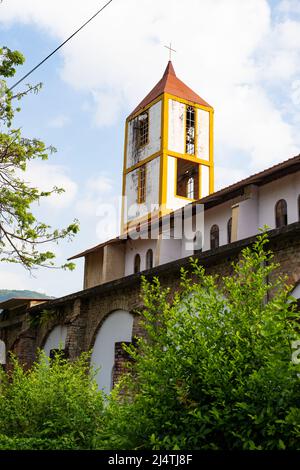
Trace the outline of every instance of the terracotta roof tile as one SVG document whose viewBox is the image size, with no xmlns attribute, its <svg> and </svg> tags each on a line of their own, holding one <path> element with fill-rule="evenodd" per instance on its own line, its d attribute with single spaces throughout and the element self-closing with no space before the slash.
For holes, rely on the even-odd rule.
<svg viewBox="0 0 300 470">
<path fill-rule="evenodd" d="M 177 77 L 175 73 L 174 68 L 171 61 L 169 61 L 163 76 L 161 79 L 144 99 L 140 103 L 133 111 L 129 116 L 129 118 L 142 109 L 154 100 L 163 93 L 167 93 L 186 100 L 211 108 L 211 106 L 192 90 L 179 79 Z"/>
</svg>

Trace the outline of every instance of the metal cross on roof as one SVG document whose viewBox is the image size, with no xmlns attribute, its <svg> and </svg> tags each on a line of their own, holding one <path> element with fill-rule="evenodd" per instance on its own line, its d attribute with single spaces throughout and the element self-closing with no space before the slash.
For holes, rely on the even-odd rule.
<svg viewBox="0 0 300 470">
<path fill-rule="evenodd" d="M 169 48 L 169 60 L 171 60 L 171 58 L 172 52 L 176 52 L 176 50 L 172 49 L 171 45 L 172 47 L 171 41 L 169 46 L 163 46 L 166 47 L 168 50 Z"/>
</svg>

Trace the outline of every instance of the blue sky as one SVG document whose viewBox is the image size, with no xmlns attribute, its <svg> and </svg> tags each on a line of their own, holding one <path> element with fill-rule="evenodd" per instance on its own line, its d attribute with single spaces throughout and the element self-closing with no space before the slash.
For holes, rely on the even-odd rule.
<svg viewBox="0 0 300 470">
<path fill-rule="evenodd" d="M 17 117 L 15 124 L 22 127 L 24 135 L 38 137 L 57 148 L 58 152 L 45 163 L 35 163 L 29 170 L 28 179 L 42 188 L 54 184 L 62 185 L 67 189 L 64 195 L 46 202 L 36 209 L 40 218 L 56 226 L 63 226 L 77 217 L 81 223 L 81 232 L 72 243 L 62 243 L 55 248 L 59 262 L 63 263 L 66 258 L 103 240 L 110 235 L 102 230 L 100 211 L 105 203 L 115 204 L 121 192 L 121 180 L 125 118 L 161 77 L 168 59 L 168 53 L 163 46 L 171 41 L 177 52 L 174 56 L 173 62 L 177 75 L 215 108 L 215 138 L 216 188 L 225 186 L 246 176 L 299 153 L 300 95 L 300 2 L 296 0 L 269 1 L 265 0 L 164 0 L 113 0 L 112 4 L 58 53 L 50 59 L 29 78 L 31 83 L 44 82 L 40 94 L 26 97 L 22 102 L 22 110 Z M 0 5 L 0 30 L 1 44 L 22 51 L 27 60 L 14 78 L 13 83 L 44 57 L 100 7 L 96 0 L 70 2 L 66 0 L 27 0 L 4 0 Z M 22 267 L 1 265 L 0 270 L 0 288 L 36 289 L 58 297 L 82 288 L 82 260 L 74 273 L 39 269 L 30 276 Z"/>
</svg>

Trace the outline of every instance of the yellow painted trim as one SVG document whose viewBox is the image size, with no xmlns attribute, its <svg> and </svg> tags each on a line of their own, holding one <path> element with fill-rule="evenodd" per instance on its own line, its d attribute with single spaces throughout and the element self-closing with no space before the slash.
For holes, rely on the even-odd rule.
<svg viewBox="0 0 300 470">
<path fill-rule="evenodd" d="M 132 171 L 137 169 L 155 159 L 160 157 L 159 192 L 159 210 L 142 217 L 133 220 L 125 224 L 124 221 L 124 201 L 122 201 L 122 212 L 121 231 L 127 230 L 129 225 L 142 222 L 153 217 L 157 217 L 157 214 L 162 216 L 174 211 L 171 209 L 166 209 L 167 201 L 167 194 L 168 176 L 168 157 L 175 157 L 175 170 L 174 197 L 182 199 L 191 202 L 197 200 L 176 195 L 177 183 L 177 157 L 198 164 L 199 172 L 199 199 L 202 195 L 202 169 L 201 164 L 209 168 L 209 195 L 214 191 L 214 171 L 213 136 L 213 119 L 214 111 L 212 107 L 201 105 L 192 101 L 189 101 L 168 93 L 163 93 L 133 115 L 126 118 L 124 151 L 123 182 L 122 195 L 125 196 L 126 192 L 126 175 Z M 127 153 L 128 123 L 147 110 L 161 100 L 161 147 L 159 151 L 127 169 Z M 180 153 L 168 150 L 169 111 L 169 100 L 174 100 L 183 104 L 193 106 L 195 109 L 195 153 L 194 155 Z M 204 160 L 197 157 L 198 149 L 198 118 L 199 120 L 197 109 L 201 109 L 209 112 L 209 160 Z M 150 114 L 149 112 L 148 123 L 148 144 L 150 136 Z M 186 122 L 184 128 L 185 137 L 184 148 L 186 148 Z"/>
<path fill-rule="evenodd" d="M 178 159 L 176 157 L 175 161 L 175 165 L 174 180 L 174 197 L 179 198 L 185 200 L 187 200 L 191 202 L 195 201 L 197 199 L 191 198 L 190 198 L 178 195 L 177 192 L 177 163 Z"/>
<path fill-rule="evenodd" d="M 167 152 L 168 146 L 169 123 L 169 102 L 165 94 L 163 97 L 163 142 L 162 144 L 163 148 L 163 152 Z"/>
<path fill-rule="evenodd" d="M 175 159 L 174 168 L 174 187 L 173 196 L 176 197 L 177 197 L 177 171 L 178 169 L 177 158 Z"/>
<path fill-rule="evenodd" d="M 195 121 L 194 126 L 195 124 L 194 131 L 194 154 L 197 158 L 198 152 L 198 117 L 198 110 L 199 109 L 195 108 Z"/>
<path fill-rule="evenodd" d="M 196 199 L 192 199 L 187 197 L 181 196 L 176 194 L 175 197 L 181 199 L 186 200 L 190 202 L 192 202 L 196 201 Z"/>
<path fill-rule="evenodd" d="M 143 165 L 146 164 L 161 155 L 161 151 L 159 151 L 142 160 L 136 164 L 132 166 L 127 169 L 125 169 L 125 173 L 127 174 L 138 168 Z"/>
<path fill-rule="evenodd" d="M 126 122 L 128 122 L 134 119 L 139 115 L 146 111 L 147 110 L 152 106 L 161 100 L 163 99 L 164 93 L 160 95 L 159 96 L 144 107 L 142 108 L 133 115 L 126 118 Z"/>
<path fill-rule="evenodd" d="M 124 233 L 127 233 L 130 228 L 129 225 L 132 224 L 132 228 L 138 224 L 147 221 L 147 219 L 150 224 L 150 219 L 154 219 L 155 218 L 158 222 L 159 218 L 174 212 L 174 209 L 166 209 L 166 208 L 161 211 L 160 210 L 150 213 L 150 212 L 143 216 L 139 218 L 134 219 L 126 224 L 125 225 Z M 188 199 L 188 201 L 192 202 L 192 200 Z"/>
<path fill-rule="evenodd" d="M 202 105 L 201 105 L 195 102 L 186 100 L 187 99 L 180 98 L 176 96 L 171 94 L 165 93 L 165 96 L 169 99 L 170 99 L 183 103 L 187 105 L 190 105 L 196 108 L 201 109 L 208 111 L 212 111 L 213 109 L 214 108 Z"/>
<path fill-rule="evenodd" d="M 191 154 L 187 154 L 186 152 L 187 136 L 186 130 L 187 126 L 186 120 L 187 122 L 187 104 L 185 104 L 184 111 L 184 151 L 183 155 L 187 155 L 191 156 Z"/>
<path fill-rule="evenodd" d="M 161 143 L 160 147 L 161 151 L 160 161 L 159 176 L 159 197 L 158 195 L 159 202 L 158 200 L 159 206 L 159 211 L 161 212 L 162 199 L 163 185 L 162 178 L 163 180 L 163 155 L 164 151 L 165 131 L 165 99 L 163 94 L 162 96 L 161 117 Z"/>
<path fill-rule="evenodd" d="M 207 160 L 203 160 L 199 158 L 192 156 L 189 154 L 183 154 L 178 152 L 172 151 L 168 151 L 168 155 L 171 156 L 178 158 L 184 159 L 195 163 L 202 164 L 209 167 L 211 166 L 211 162 Z"/>
<path fill-rule="evenodd" d="M 161 165 L 160 172 L 161 170 L 160 179 L 160 201 L 159 199 L 160 210 L 162 210 L 166 207 L 167 201 L 167 196 L 168 174 L 168 164 L 167 153 L 166 153 L 168 145 L 168 138 L 169 116 L 169 109 L 168 104 L 169 106 L 168 100 L 163 95 L 162 120 L 163 124 L 162 131 L 162 148 L 163 150 L 161 158 Z"/>
<path fill-rule="evenodd" d="M 129 226 L 131 225 L 131 227 L 132 228 L 138 224 L 144 222 L 148 220 L 148 222 L 150 218 L 158 218 L 160 215 L 160 211 L 158 208 L 157 210 L 153 212 L 149 212 L 145 215 L 133 219 L 125 224 L 125 231 L 124 233 L 128 232 L 128 231 L 130 228 Z"/>
<path fill-rule="evenodd" d="M 146 190 L 147 174 L 146 165 L 143 165 L 139 168 L 138 173 L 138 180 L 137 199 L 137 203 L 140 204 L 144 204 L 146 199 Z M 145 188 L 143 196 L 144 196 L 142 200 L 141 196 L 141 193 L 142 187 L 141 183 L 142 179 L 141 174 L 142 176 L 142 167 L 144 167 L 144 186 Z"/>
<path fill-rule="evenodd" d="M 202 195 L 202 166 L 200 163 L 199 168 L 199 176 L 198 193 L 198 198 L 201 199 Z"/>
<path fill-rule="evenodd" d="M 163 152 L 162 159 L 162 164 L 163 168 L 162 173 L 162 190 L 160 206 L 165 207 L 167 203 L 167 191 L 168 171 L 168 156 L 164 153 Z"/>
</svg>

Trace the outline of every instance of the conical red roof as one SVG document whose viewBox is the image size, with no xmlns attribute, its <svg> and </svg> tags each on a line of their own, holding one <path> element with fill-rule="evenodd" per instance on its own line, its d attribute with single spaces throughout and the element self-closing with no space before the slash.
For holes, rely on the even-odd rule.
<svg viewBox="0 0 300 470">
<path fill-rule="evenodd" d="M 201 105 L 206 106 L 211 108 L 211 106 L 192 90 L 179 79 L 178 79 L 176 75 L 171 61 L 169 61 L 165 71 L 161 79 L 144 99 L 140 103 L 129 116 L 130 117 L 146 106 L 154 100 L 163 93 L 167 93 L 175 96 Z"/>
</svg>

